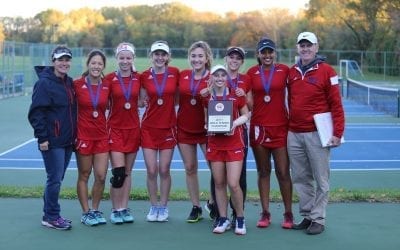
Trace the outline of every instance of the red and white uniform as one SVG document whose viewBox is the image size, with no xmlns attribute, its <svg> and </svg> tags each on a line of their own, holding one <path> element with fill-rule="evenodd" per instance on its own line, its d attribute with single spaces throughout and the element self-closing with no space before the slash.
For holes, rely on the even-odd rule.
<svg viewBox="0 0 400 250">
<path fill-rule="evenodd" d="M 250 78 L 251 86 L 253 97 L 253 105 L 252 114 L 250 122 L 250 142 L 251 146 L 261 145 L 270 148 L 278 148 L 286 146 L 287 142 L 288 124 L 288 113 L 285 100 L 287 80 L 289 70 L 288 66 L 281 64 L 273 64 L 275 65 L 269 69 L 264 69 L 261 73 L 259 65 L 252 66 L 247 73 Z M 264 86 L 270 78 L 271 70 L 273 67 L 274 70 L 269 87 L 268 94 L 265 90 Z M 264 99 L 267 94 L 270 98 L 270 102 L 266 102 Z M 264 77 L 260 75 L 264 73 Z"/>
<path fill-rule="evenodd" d="M 108 82 L 102 81 L 101 83 L 88 85 L 84 76 L 74 81 L 74 88 L 78 105 L 77 135 L 77 144 L 76 146 L 79 153 L 86 154 L 92 154 L 105 152 L 109 152 L 108 144 L 104 142 L 108 140 L 108 132 L 105 113 L 108 106 L 110 89 Z M 96 96 L 99 87 L 100 88 L 99 93 L 98 102 L 95 110 L 88 87 L 91 87 L 92 91 L 92 95 Z M 98 117 L 93 116 L 93 111 L 97 111 Z"/>
<path fill-rule="evenodd" d="M 198 86 L 194 95 L 192 95 L 191 87 L 192 70 L 184 70 L 180 73 L 179 88 L 179 109 L 177 115 L 178 143 L 193 144 L 203 144 L 207 142 L 207 133 L 204 127 L 205 121 L 204 112 L 204 108 L 202 104 L 202 100 L 200 94 L 199 95 L 200 90 L 206 88 L 209 77 L 209 75 L 205 76 L 201 79 L 197 80 L 193 80 L 193 86 Z M 196 103 L 195 106 L 191 104 L 193 97 Z"/>
<path fill-rule="evenodd" d="M 150 69 L 143 72 L 140 79 L 142 88 L 146 90 L 148 98 L 147 102 L 148 104 L 142 118 L 141 129 L 141 133 L 142 147 L 147 148 L 160 149 L 173 148 L 176 144 L 176 123 L 177 121 L 175 107 L 175 96 L 177 91 L 179 78 L 179 70 L 175 67 L 168 66 L 167 69 L 168 74 L 166 80 L 165 87 L 161 97 L 158 96 L 156 84 L 161 84 L 165 73 L 156 74 L 156 81 L 154 80 Z M 162 106 L 157 103 L 159 98 L 162 98 Z"/>
<path fill-rule="evenodd" d="M 239 73 L 238 75 L 239 76 L 230 80 L 232 80 L 232 84 L 231 86 L 231 82 L 228 81 L 228 86 L 234 93 L 235 87 L 242 88 L 246 94 L 250 89 L 251 88 L 250 83 L 250 79 L 248 75 Z"/>
<path fill-rule="evenodd" d="M 296 64 L 290 69 L 288 89 L 289 99 L 289 105 L 290 115 L 289 130 L 296 133 L 317 131 L 313 118 L 313 114 L 328 112 L 332 112 L 333 125 L 334 129 L 334 136 L 341 138 L 344 131 L 344 114 L 339 87 L 338 77 L 334 69 L 329 65 L 321 61 L 309 69 L 303 74 Z"/>
<path fill-rule="evenodd" d="M 138 106 L 138 101 L 140 90 L 140 73 L 134 72 L 128 77 L 121 77 L 124 87 L 121 86 L 117 72 L 113 72 L 105 76 L 105 81 L 110 82 L 110 111 L 108 121 L 108 125 L 110 129 L 110 145 L 111 151 L 130 153 L 133 153 L 138 151 L 140 144 L 140 124 Z M 129 99 L 127 100 L 125 95 L 129 92 Z M 127 103 L 129 103 L 130 108 L 126 108 Z"/>
<path fill-rule="evenodd" d="M 239 126 L 234 129 L 233 135 L 217 134 L 208 136 L 207 151 L 206 156 L 207 160 L 216 161 L 236 161 L 239 159 L 234 159 L 230 160 L 222 159 L 217 160 L 211 157 L 216 156 L 215 152 L 222 151 L 233 151 L 233 153 L 236 151 L 241 151 L 240 154 L 242 155 L 241 160 L 243 160 L 243 150 L 245 146 L 243 139 L 243 126 Z M 235 95 L 235 93 L 230 92 L 230 94 L 226 96 L 226 100 L 233 100 L 233 115 L 232 119 L 234 120 L 240 116 L 240 112 L 239 112 L 242 107 L 246 105 L 246 98 L 243 96 L 239 97 Z M 208 101 L 213 97 L 211 96 L 204 101 L 204 105 L 208 106 Z M 223 98 L 222 96 L 218 96 L 215 100 L 222 100 Z"/>
</svg>

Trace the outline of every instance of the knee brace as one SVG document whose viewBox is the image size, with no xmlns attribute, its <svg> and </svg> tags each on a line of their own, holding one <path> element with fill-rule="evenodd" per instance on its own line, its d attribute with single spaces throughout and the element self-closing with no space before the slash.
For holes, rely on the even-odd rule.
<svg viewBox="0 0 400 250">
<path fill-rule="evenodd" d="M 112 169 L 112 175 L 113 175 L 110 179 L 110 183 L 111 183 L 113 188 L 121 188 L 123 185 L 125 179 L 127 175 L 126 175 L 125 171 L 125 167 L 118 167 Z"/>
</svg>

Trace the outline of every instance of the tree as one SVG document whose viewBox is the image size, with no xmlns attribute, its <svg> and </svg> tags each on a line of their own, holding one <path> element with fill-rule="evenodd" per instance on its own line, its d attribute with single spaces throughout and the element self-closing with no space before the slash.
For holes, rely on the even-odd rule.
<svg viewBox="0 0 400 250">
<path fill-rule="evenodd" d="M 0 42 L 3 42 L 5 40 L 4 29 L 3 23 L 0 23 Z"/>
</svg>

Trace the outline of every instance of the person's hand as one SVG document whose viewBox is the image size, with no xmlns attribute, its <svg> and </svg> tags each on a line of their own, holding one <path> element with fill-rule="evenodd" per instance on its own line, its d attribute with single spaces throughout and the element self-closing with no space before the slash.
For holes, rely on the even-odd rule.
<svg viewBox="0 0 400 250">
<path fill-rule="evenodd" d="M 39 149 L 42 151 L 47 151 L 49 148 L 49 142 L 47 141 L 44 142 L 39 144 Z"/>
<path fill-rule="evenodd" d="M 335 137 L 337 136 L 332 136 L 332 138 L 328 141 L 328 145 L 331 147 L 336 147 L 341 145 L 341 138 Z"/>
<path fill-rule="evenodd" d="M 236 96 L 241 97 L 241 96 L 245 96 L 246 95 L 245 91 L 241 88 L 236 88 L 235 92 Z"/>
<path fill-rule="evenodd" d="M 211 92 L 210 92 L 209 88 L 204 88 L 200 90 L 200 94 L 202 97 L 206 97 L 210 95 Z"/>
</svg>

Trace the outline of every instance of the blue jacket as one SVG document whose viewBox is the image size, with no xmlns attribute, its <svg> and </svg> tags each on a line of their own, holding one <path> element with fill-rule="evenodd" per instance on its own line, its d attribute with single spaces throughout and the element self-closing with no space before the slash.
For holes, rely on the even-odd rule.
<svg viewBox="0 0 400 250">
<path fill-rule="evenodd" d="M 28 115 L 29 121 L 34 130 L 34 135 L 38 140 L 39 144 L 46 141 L 49 141 L 49 148 L 57 148 L 70 146 L 75 143 L 76 135 L 77 107 L 73 87 L 72 78 L 66 75 L 64 79 L 62 79 L 56 76 L 54 72 L 54 67 L 46 66 L 36 66 L 34 67 L 39 79 L 35 84 L 33 89 L 32 100 Z"/>
</svg>

